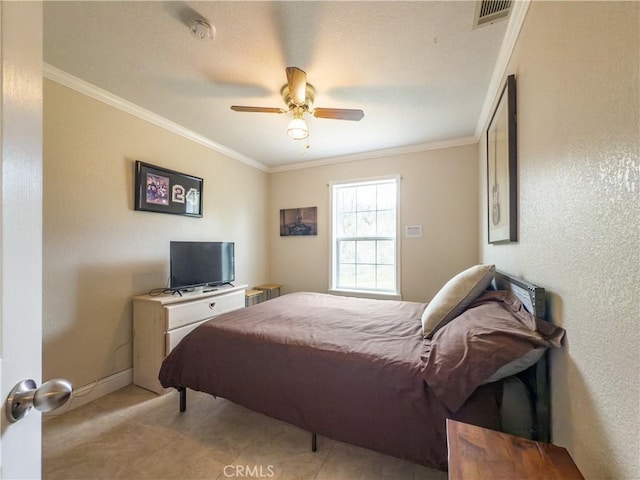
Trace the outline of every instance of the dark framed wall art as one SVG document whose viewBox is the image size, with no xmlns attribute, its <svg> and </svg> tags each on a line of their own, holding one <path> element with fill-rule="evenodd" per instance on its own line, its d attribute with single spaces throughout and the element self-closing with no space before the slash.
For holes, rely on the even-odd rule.
<svg viewBox="0 0 640 480">
<path fill-rule="evenodd" d="M 135 161 L 135 210 L 148 211 L 196 217 L 202 217 L 203 185 L 203 179 L 201 178 L 152 165 L 139 161 Z"/>
<path fill-rule="evenodd" d="M 303 208 L 281 209 L 280 212 L 280 236 L 300 236 L 317 235 L 317 207 L 305 207 Z"/>
<path fill-rule="evenodd" d="M 508 76 L 489 124 L 486 135 L 487 151 L 487 194 L 488 242 L 492 244 L 513 242 L 517 241 L 517 133 L 516 110 L 516 90 L 515 75 Z"/>
</svg>

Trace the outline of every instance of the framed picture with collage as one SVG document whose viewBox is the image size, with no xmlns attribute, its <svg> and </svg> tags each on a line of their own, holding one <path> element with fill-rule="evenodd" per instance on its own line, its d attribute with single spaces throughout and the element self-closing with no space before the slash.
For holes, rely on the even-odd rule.
<svg viewBox="0 0 640 480">
<path fill-rule="evenodd" d="M 203 185 L 203 179 L 201 178 L 160 167 L 139 161 L 135 161 L 135 210 L 147 211 L 197 217 L 202 217 Z"/>
</svg>

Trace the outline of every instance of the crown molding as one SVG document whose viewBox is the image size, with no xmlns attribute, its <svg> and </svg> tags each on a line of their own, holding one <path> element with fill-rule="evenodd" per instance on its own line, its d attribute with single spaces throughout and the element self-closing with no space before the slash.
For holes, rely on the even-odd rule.
<svg viewBox="0 0 640 480">
<path fill-rule="evenodd" d="M 269 170 L 265 165 L 251 158 L 239 153 L 212 140 L 150 111 L 59 69 L 48 64 L 43 63 L 43 76 L 46 78 L 104 103 L 146 121 L 231 158 L 263 171 Z"/>
<path fill-rule="evenodd" d="M 292 170 L 296 170 L 364 160 L 369 160 L 377 158 L 397 156 L 408 154 L 455 147 L 476 144 L 478 143 L 477 137 L 472 136 L 462 137 L 447 140 L 406 146 L 386 149 L 363 152 L 349 155 L 328 158 L 311 161 L 294 163 L 267 168 L 269 173 L 278 173 Z"/>
<path fill-rule="evenodd" d="M 477 144 L 488 120 L 489 113 L 501 84 L 507 66 L 526 15 L 530 0 L 522 0 L 514 3 L 504 40 L 494 70 L 491 81 L 476 128 L 475 135 L 447 140 L 372 151 L 270 167 L 231 149 L 165 118 L 46 63 L 43 64 L 43 76 L 48 79 L 151 123 L 252 167 L 268 173 L 275 173 L 378 158 L 396 156 L 468 145 Z"/>
<path fill-rule="evenodd" d="M 478 142 L 489 121 L 489 117 L 492 112 L 492 108 L 496 100 L 507 72 L 506 71 L 520 33 L 531 2 L 531 0 L 519 0 L 514 2 L 509 16 L 508 23 L 503 41 L 496 62 L 490 82 L 476 127 L 475 134 L 476 141 Z"/>
</svg>

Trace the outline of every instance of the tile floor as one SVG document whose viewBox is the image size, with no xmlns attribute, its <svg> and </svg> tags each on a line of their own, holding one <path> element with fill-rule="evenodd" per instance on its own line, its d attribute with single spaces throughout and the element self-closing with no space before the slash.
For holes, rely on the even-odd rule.
<svg viewBox="0 0 640 480">
<path fill-rule="evenodd" d="M 43 425 L 43 475 L 45 480 L 100 479 L 216 479 L 251 478 L 339 480 L 345 479 L 388 480 L 446 480 L 447 474 L 405 461 L 318 436 L 318 452 L 311 452 L 309 433 L 285 423 L 248 410 L 222 399 L 216 399 L 209 395 L 188 391 L 188 410 L 182 414 L 178 411 L 178 397 L 176 391 L 161 397 L 133 385 L 75 409 L 47 420 Z"/>
</svg>

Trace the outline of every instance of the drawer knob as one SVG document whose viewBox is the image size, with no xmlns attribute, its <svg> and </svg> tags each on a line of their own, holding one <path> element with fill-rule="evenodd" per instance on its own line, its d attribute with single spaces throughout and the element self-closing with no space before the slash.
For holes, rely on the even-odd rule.
<svg viewBox="0 0 640 480">
<path fill-rule="evenodd" d="M 210 309 L 214 309 L 214 308 L 216 304 L 216 302 L 211 302 L 210 304 L 209 302 L 209 307 Z"/>
</svg>

